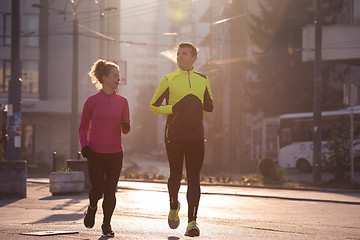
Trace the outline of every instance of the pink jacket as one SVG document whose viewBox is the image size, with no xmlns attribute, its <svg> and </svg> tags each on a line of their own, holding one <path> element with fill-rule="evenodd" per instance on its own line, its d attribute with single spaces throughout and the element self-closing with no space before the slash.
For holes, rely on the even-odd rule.
<svg viewBox="0 0 360 240">
<path fill-rule="evenodd" d="M 85 103 L 83 109 L 81 119 L 79 126 L 79 136 L 81 147 L 89 145 L 92 151 L 99 153 L 114 153 L 123 151 L 121 133 L 127 134 L 130 130 L 130 128 L 126 129 L 120 124 L 127 122 L 130 124 L 129 111 L 128 103 L 126 98 L 116 93 L 109 95 L 102 91 L 99 91 L 98 93 L 88 98 Z M 90 128 L 89 140 L 88 138 L 89 126 Z"/>
</svg>

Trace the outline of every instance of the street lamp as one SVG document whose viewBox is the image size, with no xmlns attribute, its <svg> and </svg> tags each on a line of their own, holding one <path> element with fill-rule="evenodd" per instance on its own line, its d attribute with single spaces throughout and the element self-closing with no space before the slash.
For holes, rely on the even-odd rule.
<svg viewBox="0 0 360 240">
<path fill-rule="evenodd" d="M 9 82 L 8 99 L 8 139 L 6 153 L 6 160 L 20 160 L 21 134 L 21 78 L 20 45 L 20 0 L 12 0 L 12 12 L 11 41 L 11 77 Z"/>
<path fill-rule="evenodd" d="M 313 182 L 317 183 L 321 181 L 321 150 L 322 128 L 322 110 L 321 106 L 322 102 L 321 98 L 322 76 L 321 69 L 321 65 L 322 37 L 322 0 L 316 0 L 316 10 L 315 33 L 315 49 L 314 72 L 314 86 L 313 109 L 314 126 L 313 131 Z"/>
<path fill-rule="evenodd" d="M 79 150 L 78 143 L 78 35 L 79 37 L 78 30 L 78 26 L 79 24 L 77 16 L 79 14 L 77 11 L 78 6 L 84 1 L 80 0 L 75 4 L 75 0 L 67 0 L 64 9 L 64 19 L 67 12 L 67 5 L 70 4 L 73 10 L 72 12 L 73 18 L 73 53 L 72 76 L 72 83 L 71 106 L 71 126 L 70 131 L 71 129 L 70 136 L 70 157 L 74 159 L 76 158 Z M 104 18 L 104 10 L 101 6 L 97 0 L 92 1 L 99 7 L 100 11 L 100 16 Z M 105 9 L 111 11 L 116 10 L 116 8 L 109 8 Z"/>
<path fill-rule="evenodd" d="M 64 14 L 64 20 L 66 20 L 66 14 L 71 14 L 73 17 L 73 36 L 72 43 L 73 41 L 72 77 L 71 103 L 71 118 L 70 125 L 71 123 L 70 134 L 70 157 L 74 159 L 76 158 L 79 150 L 78 143 L 78 81 L 78 36 L 79 38 L 78 28 L 79 22 L 77 16 L 85 13 L 89 13 L 89 11 L 85 12 L 77 12 L 79 5 L 85 0 L 80 0 L 76 2 L 75 0 L 67 0 L 63 10 L 53 9 L 51 10 L 56 10 L 59 14 Z M 101 18 L 105 16 L 104 11 L 114 11 L 118 9 L 114 7 L 102 8 L 98 0 L 93 0 L 91 1 L 99 7 L 100 15 Z M 43 6 L 36 4 L 31 5 L 34 7 L 42 8 Z M 72 12 L 67 11 L 68 5 L 72 6 Z"/>
</svg>

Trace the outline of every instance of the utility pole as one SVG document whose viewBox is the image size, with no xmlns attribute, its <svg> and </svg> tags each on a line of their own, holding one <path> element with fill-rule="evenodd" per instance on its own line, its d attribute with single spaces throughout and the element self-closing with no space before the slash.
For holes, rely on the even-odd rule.
<svg viewBox="0 0 360 240">
<path fill-rule="evenodd" d="M 71 158 L 75 159 L 79 150 L 78 137 L 78 20 L 76 14 L 74 15 L 73 24 L 73 50 L 72 73 L 72 84 L 71 107 L 71 125 L 70 154 Z"/>
<path fill-rule="evenodd" d="M 20 160 L 21 136 L 21 73 L 20 50 L 20 0 L 12 0 L 11 33 L 11 77 L 9 81 L 8 98 L 8 137 L 6 157 L 7 160 Z"/>
<path fill-rule="evenodd" d="M 78 32 L 78 28 L 79 22 L 77 16 L 79 14 L 77 10 L 78 5 L 84 1 L 82 0 L 77 1 L 73 0 L 66 0 L 64 10 L 58 12 L 64 14 L 64 20 L 66 19 L 66 15 L 68 12 L 66 11 L 68 3 L 72 7 L 73 25 L 73 31 L 72 36 L 73 46 L 72 73 L 71 105 L 70 124 L 70 158 L 76 159 L 78 155 L 79 148 L 78 133 L 78 117 L 79 113 L 78 108 L 78 72 L 78 50 L 79 46 L 78 41 L 79 36 Z M 117 9 L 113 7 L 103 9 L 98 1 L 91 1 L 99 7 L 101 19 L 104 15 L 104 11 L 112 11 Z M 41 4 L 34 4 L 31 6 L 36 7 L 49 9 L 49 5 L 46 0 L 41 0 Z M 86 12 L 80 12 L 81 14 Z M 46 51 L 45 56 L 46 56 L 47 52 Z"/>
<path fill-rule="evenodd" d="M 40 0 L 39 12 L 39 47 L 40 45 L 39 54 L 39 100 L 48 100 L 48 69 L 49 63 L 48 65 L 49 60 L 48 51 L 48 26 L 49 4 L 48 0 Z"/>
<path fill-rule="evenodd" d="M 322 51 L 322 0 L 316 0 L 316 10 L 315 33 L 315 49 L 314 72 L 314 86 L 313 109 L 313 157 L 313 182 L 316 183 L 321 181 L 321 151 L 322 129 L 322 95 L 321 91 L 322 85 L 322 67 L 321 69 L 322 61 L 321 57 Z"/>
<path fill-rule="evenodd" d="M 78 5 L 82 2 L 81 0 L 76 3 L 74 1 L 66 0 L 72 6 L 73 10 L 72 14 L 73 16 L 73 49 L 72 72 L 72 83 L 71 106 L 71 119 L 70 123 L 71 125 L 70 132 L 71 130 L 70 137 L 70 158 L 76 159 L 78 155 L 79 148 L 78 131 L 78 123 L 79 125 L 78 117 L 79 113 L 78 108 L 78 81 L 79 83 L 78 76 L 78 46 L 79 48 L 78 40 L 79 36 L 78 32 L 78 28 L 79 22 L 77 16 L 78 14 L 77 9 Z M 98 1 L 93 2 L 99 7 L 101 19 L 104 15 L 104 12 Z M 66 10 L 66 4 L 65 7 Z"/>
</svg>

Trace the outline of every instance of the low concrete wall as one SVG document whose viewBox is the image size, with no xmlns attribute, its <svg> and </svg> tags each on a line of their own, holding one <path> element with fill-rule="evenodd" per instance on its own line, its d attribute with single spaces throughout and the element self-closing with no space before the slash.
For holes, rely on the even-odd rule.
<svg viewBox="0 0 360 240">
<path fill-rule="evenodd" d="M 72 193 L 80 193 L 84 191 L 84 176 L 83 172 L 52 172 L 49 177 L 50 186 L 49 184 L 50 192 L 54 195 L 56 195 Z"/>
<path fill-rule="evenodd" d="M 26 161 L 5 161 L 0 163 L 0 197 L 15 197 L 26 198 L 27 196 L 26 184 L 27 174 L 27 165 Z"/>
<path fill-rule="evenodd" d="M 85 190 L 89 190 L 91 187 L 91 185 L 88 172 L 88 164 L 87 160 L 81 160 L 70 159 L 66 160 L 66 168 L 68 168 L 73 171 L 80 171 L 84 173 L 85 181 Z"/>
</svg>

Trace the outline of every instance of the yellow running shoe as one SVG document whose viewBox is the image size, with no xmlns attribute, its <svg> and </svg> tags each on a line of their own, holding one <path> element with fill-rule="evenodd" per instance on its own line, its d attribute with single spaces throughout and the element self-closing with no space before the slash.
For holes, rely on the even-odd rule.
<svg viewBox="0 0 360 240">
<path fill-rule="evenodd" d="M 168 216 L 168 224 L 171 229 L 175 229 L 179 226 L 180 222 L 180 220 L 178 214 L 178 213 L 180 209 L 180 202 L 178 202 L 178 206 L 176 210 L 170 209 Z"/>
<path fill-rule="evenodd" d="M 196 221 L 192 221 L 190 222 L 189 222 L 187 227 L 186 230 L 185 236 L 189 236 L 191 237 L 198 236 L 200 235 L 200 231 L 198 227 L 197 226 Z"/>
</svg>

